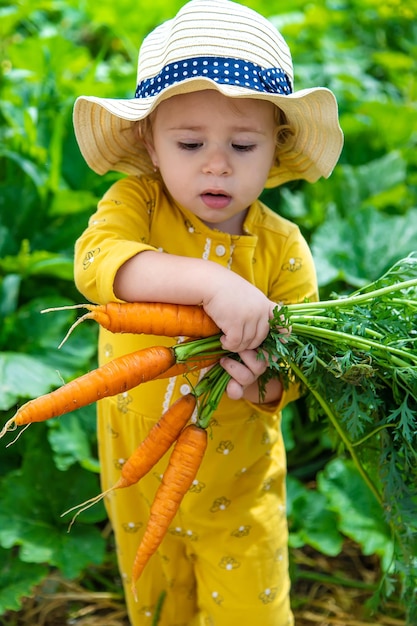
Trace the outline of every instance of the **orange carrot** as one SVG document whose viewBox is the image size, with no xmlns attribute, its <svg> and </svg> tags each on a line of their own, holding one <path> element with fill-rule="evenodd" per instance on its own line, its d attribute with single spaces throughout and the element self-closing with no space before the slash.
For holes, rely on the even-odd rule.
<svg viewBox="0 0 417 626">
<path fill-rule="evenodd" d="M 100 367 L 76 379 L 49 393 L 32 400 L 20 407 L 14 416 L 6 422 L 0 434 L 0 439 L 8 430 L 30 423 L 44 421 L 64 414 L 97 401 L 102 398 L 122 393 L 142 383 L 151 380 L 174 365 L 177 360 L 173 349 L 162 346 L 153 346 L 119 357 Z"/>
<path fill-rule="evenodd" d="M 106 329 L 114 333 L 142 333 L 146 334 L 173 337 L 180 336 L 195 337 L 208 337 L 218 333 L 219 329 L 213 321 L 205 312 L 201 306 L 173 304 L 169 303 L 125 303 L 111 302 L 104 305 L 85 304 L 46 309 L 42 312 L 79 308 L 85 308 L 89 311 L 77 320 L 71 327 L 61 344 L 63 344 L 76 326 L 86 319 L 93 319 Z"/>
<path fill-rule="evenodd" d="M 163 456 L 177 439 L 191 417 L 196 405 L 196 397 L 190 393 L 179 398 L 162 416 L 153 426 L 146 437 L 129 458 L 122 466 L 121 476 L 113 486 L 93 498 L 66 511 L 63 515 L 78 510 L 71 521 L 70 528 L 78 515 L 82 512 L 102 499 L 111 492 L 117 489 L 128 487 L 138 482 Z"/>
<path fill-rule="evenodd" d="M 120 478 L 116 485 L 117 488 L 130 486 L 135 483 L 148 472 L 178 438 L 181 432 L 191 417 L 196 405 L 196 398 L 192 393 L 188 393 L 177 400 L 162 416 L 158 422 L 153 426 L 144 442 L 137 448 L 135 452 L 126 462 L 123 466 Z"/>
<path fill-rule="evenodd" d="M 179 436 L 174 448 L 168 465 L 151 507 L 149 520 L 143 537 L 135 557 L 132 574 L 132 592 L 137 600 L 136 583 L 148 561 L 158 548 L 178 510 L 184 496 L 193 483 L 203 458 L 207 445 L 207 431 L 193 424 L 186 427 Z"/>
</svg>

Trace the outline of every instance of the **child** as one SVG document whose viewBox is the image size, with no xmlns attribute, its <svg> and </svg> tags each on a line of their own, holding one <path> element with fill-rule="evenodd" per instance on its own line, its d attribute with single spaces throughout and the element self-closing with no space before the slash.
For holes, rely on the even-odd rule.
<svg viewBox="0 0 417 626">
<path fill-rule="evenodd" d="M 290 608 L 285 497 L 285 456 L 280 427 L 282 406 L 296 397 L 296 389 L 283 390 L 279 378 L 270 381 L 261 402 L 257 380 L 266 367 L 255 351 L 268 333 L 268 321 L 277 302 L 290 303 L 318 297 L 312 256 L 297 227 L 270 210 L 257 199 L 263 189 L 297 179 L 312 181 L 329 176 L 341 152 L 342 138 L 334 95 L 323 87 L 294 92 L 291 52 L 272 24 L 252 10 L 228 0 L 190 0 L 171 21 L 159 26 L 144 40 L 139 55 L 136 99 L 116 100 L 93 97 L 78 97 L 74 112 L 75 131 L 80 148 L 89 166 L 101 175 L 112 169 L 129 175 L 109 188 L 76 245 L 75 276 L 78 288 L 91 302 L 144 301 L 201 304 L 222 331 L 224 348 L 240 354 L 241 362 L 226 358 L 221 363 L 232 377 L 211 425 L 208 448 L 197 477 L 158 552 L 151 559 L 138 583 L 138 602 L 134 601 L 129 582 L 134 557 L 149 516 L 149 508 L 167 462 L 166 457 L 135 487 L 113 492 L 106 504 L 116 537 L 118 559 L 132 626 L 151 626 L 160 594 L 166 592 L 159 626 L 213 625 L 218 626 L 283 626 L 294 624 Z M 143 384 L 127 393 L 98 403 L 98 431 L 103 490 L 116 483 L 122 464 L 162 414 L 195 381 L 180 377 Z M 147 345 L 172 345 L 174 340 L 148 336 L 114 335 L 101 330 L 99 344 L 100 364 Z"/>
</svg>

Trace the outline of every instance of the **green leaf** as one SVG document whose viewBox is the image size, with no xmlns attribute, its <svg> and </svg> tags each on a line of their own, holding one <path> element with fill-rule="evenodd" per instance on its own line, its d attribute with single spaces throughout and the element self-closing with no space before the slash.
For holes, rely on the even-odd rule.
<svg viewBox="0 0 417 626">
<path fill-rule="evenodd" d="M 59 386 L 62 382 L 82 373 L 93 365 L 92 360 L 96 353 L 97 328 L 94 324 L 88 323 L 79 326 L 64 345 L 58 350 L 59 345 L 76 317 L 76 312 L 71 310 L 56 311 L 42 314 L 40 311 L 58 306 L 72 305 L 72 301 L 63 298 L 51 297 L 33 298 L 27 305 L 21 306 L 16 315 L 9 322 L 12 327 L 8 334 L 7 344 L 18 347 L 20 351 L 37 359 L 38 362 L 56 372 L 55 385 Z"/>
<path fill-rule="evenodd" d="M 18 611 L 21 607 L 21 600 L 25 597 L 30 596 L 33 589 L 36 586 L 45 578 L 48 572 L 48 568 L 44 565 L 29 563 L 25 563 L 19 560 L 11 551 L 0 548 L 0 616 L 7 611 Z"/>
<path fill-rule="evenodd" d="M 386 269 L 400 258 L 405 256 L 415 249 L 417 237 L 417 210 L 410 210 L 405 216 L 393 216 L 380 213 L 371 208 L 367 208 L 354 212 L 346 219 L 341 218 L 335 211 L 331 213 L 325 223 L 316 230 L 313 236 L 311 246 L 316 265 L 319 282 L 322 287 L 336 280 L 342 280 L 355 287 L 359 287 L 383 274 Z"/>
<path fill-rule="evenodd" d="M 382 157 L 373 161 L 354 167 L 346 165 L 339 169 L 338 174 L 342 178 L 344 183 L 349 189 L 349 194 L 342 198 L 340 198 L 346 214 L 355 213 L 364 201 L 370 202 L 373 197 L 402 183 L 406 180 L 406 163 L 400 152 L 391 152 Z"/>
<path fill-rule="evenodd" d="M 352 461 L 338 458 L 330 462 L 323 471 L 319 473 L 317 478 L 319 491 L 326 497 L 329 509 L 337 515 L 337 523 L 341 532 L 359 544 L 366 555 L 377 554 L 383 558 L 386 567 L 388 567 L 393 554 L 393 548 L 390 530 L 384 519 L 383 510 L 367 487 Z"/>
<path fill-rule="evenodd" d="M 410 393 L 403 393 L 403 400 L 397 408 L 390 411 L 386 421 L 394 423 L 398 421 L 398 428 L 405 440 L 412 444 L 415 434 L 417 431 L 417 420 L 415 412 L 410 406 Z"/>
<path fill-rule="evenodd" d="M 99 493 L 98 477 L 75 466 L 66 472 L 60 472 L 54 467 L 49 448 L 45 440 L 45 429 L 38 425 L 35 430 L 25 433 L 25 442 L 30 441 L 30 446 L 26 451 L 22 468 L 8 474 L 1 483 L 0 496 L 0 543 L 3 548 L 10 549 L 15 546 L 20 546 L 19 557 L 22 561 L 29 563 L 46 563 L 61 570 L 64 576 L 71 578 L 77 577 L 91 563 L 100 564 L 104 557 L 105 542 L 99 530 L 94 524 L 105 517 L 104 506 L 99 503 L 81 515 L 68 533 L 69 516 L 62 518 L 62 514 L 71 507 L 86 500 Z"/>
<path fill-rule="evenodd" d="M 17 274 L 7 274 L 0 284 L 0 318 L 3 318 L 15 311 L 18 305 L 18 300 L 21 281 L 21 277 Z"/>
<path fill-rule="evenodd" d="M 19 400 L 23 398 L 33 398 L 37 396 L 42 395 L 50 391 L 52 387 L 59 386 L 60 380 L 56 371 L 44 364 L 40 362 L 38 358 L 28 355 L 11 352 L 0 352 L 0 410 L 7 410 L 16 405 Z"/>
<path fill-rule="evenodd" d="M 15 29 L 15 25 L 19 17 L 19 13 L 16 7 L 12 6 L 2 6 L 0 9 L 0 31 L 3 37 L 7 33 L 12 33 Z"/>
<path fill-rule="evenodd" d="M 8 150 L 0 149 L 0 157 L 11 160 L 30 178 L 37 189 L 40 196 L 44 199 L 46 192 L 46 173 L 44 169 L 38 166 L 35 162 L 30 160 L 19 153 Z"/>
<path fill-rule="evenodd" d="M 394 99 L 389 101 L 375 101 L 361 102 L 357 109 L 358 116 L 365 120 L 368 128 L 374 136 L 373 142 L 379 147 L 383 147 L 388 159 L 391 150 L 399 150 L 403 151 L 408 141 L 412 144 L 413 130 L 416 126 L 417 122 L 417 112 L 414 103 L 406 100 L 401 102 Z M 397 59 L 407 59 L 407 62 L 414 62 L 408 53 L 407 55 L 397 56 Z M 390 132 L 384 132 L 386 128 L 390 128 Z M 377 180 L 381 180 L 382 177 L 377 175 Z M 387 172 L 381 172 L 382 175 Z"/>
<path fill-rule="evenodd" d="M 85 420 L 81 419 L 83 414 L 87 414 L 91 419 L 91 423 L 95 425 L 95 406 L 91 406 L 68 414 L 64 419 L 48 421 L 48 439 L 54 454 L 53 456 L 56 467 L 61 471 L 65 471 L 72 465 L 79 462 L 81 466 L 91 471 L 99 473 L 99 463 L 92 455 L 89 434 L 85 427 Z"/>
<path fill-rule="evenodd" d="M 295 410 L 294 403 L 291 403 L 283 409 L 282 416 L 282 430 L 285 446 L 286 451 L 292 451 L 295 447 L 295 441 L 294 436 L 292 430 L 292 419 Z"/>
<path fill-rule="evenodd" d="M 336 517 L 334 513 L 328 510 L 325 496 L 316 491 L 305 488 L 296 479 L 289 477 L 287 483 L 288 513 L 290 528 L 289 544 L 293 547 L 298 547 L 308 544 L 324 554 L 331 556 L 335 556 L 340 553 L 343 543 L 343 538 L 337 528 Z"/>
<path fill-rule="evenodd" d="M 94 209 L 97 203 L 98 198 L 90 191 L 86 190 L 59 189 L 54 195 L 50 208 L 50 216 L 61 215 L 68 216 L 72 214 L 88 210 Z"/>
<path fill-rule="evenodd" d="M 24 245 L 18 255 L 14 256 L 8 256 L 0 260 L 0 267 L 4 272 L 21 274 L 26 278 L 32 276 L 43 275 L 70 281 L 73 279 L 73 262 L 72 258 L 66 257 L 62 254 L 58 254 L 42 250 L 29 251 L 28 246 Z"/>
<path fill-rule="evenodd" d="M 38 275 L 44 275 L 69 281 L 73 279 L 73 260 L 58 254 L 48 254 L 41 258 L 33 261 L 30 268 L 29 275 L 33 276 Z"/>
</svg>

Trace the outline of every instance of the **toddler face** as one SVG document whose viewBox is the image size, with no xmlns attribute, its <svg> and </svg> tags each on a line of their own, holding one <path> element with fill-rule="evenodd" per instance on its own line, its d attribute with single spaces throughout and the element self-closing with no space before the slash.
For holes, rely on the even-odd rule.
<svg viewBox="0 0 417 626">
<path fill-rule="evenodd" d="M 275 130 L 274 105 L 270 102 L 252 99 L 230 99 L 214 90 L 205 90 L 188 94 L 175 96 L 161 103 L 152 117 L 152 139 L 147 145 L 153 164 L 158 167 L 167 188 L 174 200 L 197 216 L 210 227 L 234 234 L 241 234 L 247 208 L 258 198 L 264 187 L 275 156 Z"/>
</svg>

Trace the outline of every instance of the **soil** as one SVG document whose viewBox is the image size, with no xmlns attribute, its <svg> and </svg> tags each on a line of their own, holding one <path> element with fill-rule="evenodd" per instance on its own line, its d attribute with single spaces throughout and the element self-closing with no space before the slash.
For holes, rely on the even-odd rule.
<svg viewBox="0 0 417 626">
<path fill-rule="evenodd" d="M 405 626 L 405 616 L 400 603 L 386 602 L 383 608 L 371 613 L 368 604 L 378 584 L 380 574 L 377 557 L 364 557 L 354 544 L 346 543 L 342 554 L 335 558 L 328 558 L 309 548 L 292 551 L 292 560 L 296 574 L 293 578 L 292 601 L 295 618 L 295 626 L 390 626 Z M 101 588 L 112 588 L 112 591 L 90 591 L 76 582 L 65 581 L 52 575 L 24 602 L 21 610 L 0 617 L 0 626 L 129 626 L 122 596 L 113 572 L 100 572 L 103 579 Z"/>
</svg>

